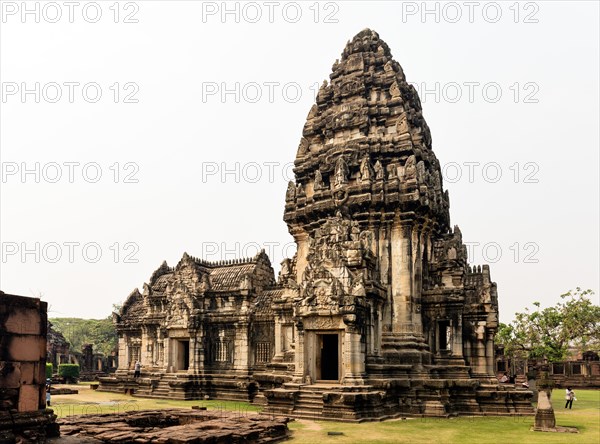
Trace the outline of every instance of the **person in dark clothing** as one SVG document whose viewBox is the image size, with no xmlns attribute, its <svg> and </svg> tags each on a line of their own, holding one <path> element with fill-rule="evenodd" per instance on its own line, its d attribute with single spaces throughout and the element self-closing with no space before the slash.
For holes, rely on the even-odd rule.
<svg viewBox="0 0 600 444">
<path fill-rule="evenodd" d="M 575 397 L 575 393 L 573 391 L 569 386 L 566 390 L 566 394 L 565 398 L 566 400 L 565 409 L 568 407 L 570 410 L 572 407 L 573 401 Z"/>
</svg>

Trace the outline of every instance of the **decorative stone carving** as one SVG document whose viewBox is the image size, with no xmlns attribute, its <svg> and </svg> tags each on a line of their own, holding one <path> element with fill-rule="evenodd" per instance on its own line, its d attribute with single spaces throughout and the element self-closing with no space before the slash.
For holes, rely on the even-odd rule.
<svg viewBox="0 0 600 444">
<path fill-rule="evenodd" d="M 360 180 L 362 183 L 366 183 L 371 182 L 374 176 L 374 174 L 373 170 L 371 166 L 370 160 L 368 156 L 364 156 L 362 160 L 361 159 L 360 170 Z"/>
<path fill-rule="evenodd" d="M 343 158 L 344 157 L 339 157 L 337 161 L 336 161 L 334 177 L 334 187 L 339 187 L 346 184 L 348 181 L 348 168 L 346 163 Z"/>
<path fill-rule="evenodd" d="M 294 183 L 295 182 L 289 181 L 286 193 L 286 202 L 291 202 L 295 201 L 296 195 L 296 187 Z"/>
<path fill-rule="evenodd" d="M 408 157 L 404 166 L 404 179 L 407 181 L 412 180 L 416 180 L 417 175 L 416 164 L 416 159 L 414 155 L 412 155 Z"/>
<path fill-rule="evenodd" d="M 315 178 L 314 185 L 313 187 L 314 191 L 319 191 L 323 189 L 325 189 L 325 187 L 320 170 L 317 169 L 315 173 Z"/>
<path fill-rule="evenodd" d="M 384 171 L 381 163 L 378 159 L 374 165 L 375 179 L 379 181 L 384 179 Z"/>
</svg>

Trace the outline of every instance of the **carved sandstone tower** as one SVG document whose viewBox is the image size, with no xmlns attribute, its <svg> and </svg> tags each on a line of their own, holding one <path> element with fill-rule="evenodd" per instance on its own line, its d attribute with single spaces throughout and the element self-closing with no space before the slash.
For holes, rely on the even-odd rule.
<svg viewBox="0 0 600 444">
<path fill-rule="evenodd" d="M 383 347 L 396 345 L 395 352 L 423 350 L 422 307 L 423 274 L 433 253 L 434 239 L 449 232 L 448 195 L 443 192 L 440 165 L 431 147 L 431 134 L 423 117 L 420 101 L 414 88 L 408 84 L 400 65 L 394 60 L 386 43 L 374 31 L 366 30 L 360 33 L 346 46 L 341 59 L 334 64 L 330 82 L 322 85 L 306 122 L 295 162 L 296 184 L 290 184 L 286 198 L 285 219 L 298 246 L 296 264 L 297 282 L 302 288 L 312 269 L 311 246 L 321 237 L 320 226 L 338 218 L 352 224 L 358 240 L 368 253 L 365 258 L 350 265 L 351 280 L 363 279 L 382 309 L 379 327 L 383 336 Z M 316 249 L 326 256 L 333 246 L 325 242 Z M 429 363 L 429 356 L 412 352 L 412 358 Z M 353 259 L 347 256 L 341 261 L 348 265 Z"/>
<path fill-rule="evenodd" d="M 276 331 L 293 330 L 292 351 L 282 349 L 276 334 L 274 366 L 293 356 L 293 378 L 281 388 L 266 391 L 268 402 L 274 411 L 302 416 L 317 413 L 325 417 L 353 420 L 401 414 L 445 415 L 449 413 L 506 412 L 532 412 L 525 393 L 508 392 L 497 385 L 494 373 L 493 341 L 498 321 L 496 285 L 490 279 L 489 266 L 470 268 L 459 228 L 450 226 L 448 193 L 443 190 L 440 164 L 432 150 L 431 133 L 423 117 L 418 93 L 407 82 L 402 69 L 378 34 L 367 29 L 352 38 L 333 67 L 329 82 L 323 83 L 305 124 L 295 163 L 295 182 L 288 183 L 284 219 L 297 244 L 297 256 L 284 262 L 278 285 L 285 287 L 282 298 L 274 300 Z M 314 400 L 323 395 L 322 407 L 315 412 Z"/>
</svg>

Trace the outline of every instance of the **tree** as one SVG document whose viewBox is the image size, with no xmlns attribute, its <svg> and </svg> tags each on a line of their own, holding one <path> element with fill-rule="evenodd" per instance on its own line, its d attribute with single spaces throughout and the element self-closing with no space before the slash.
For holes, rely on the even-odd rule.
<svg viewBox="0 0 600 444">
<path fill-rule="evenodd" d="M 542 309 L 540 302 L 534 302 L 535 310 L 530 310 L 526 307 L 524 312 L 516 313 L 514 321 L 508 325 L 500 323 L 498 333 L 496 337 L 497 343 L 504 346 L 504 354 L 510 357 L 531 358 L 547 360 L 551 362 L 559 362 L 566 359 L 570 346 L 576 348 L 582 352 L 591 350 L 596 352 L 600 351 L 600 306 L 594 304 L 589 298 L 595 294 L 592 290 L 582 290 L 578 287 L 573 291 L 569 291 L 561 295 L 561 300 L 555 306 Z"/>
<path fill-rule="evenodd" d="M 118 341 L 116 330 L 112 322 L 112 316 L 104 319 L 97 320 L 93 319 L 65 318 L 54 318 L 50 319 L 55 329 L 63 334 L 70 344 L 73 351 L 81 351 L 83 344 L 87 343 L 92 344 L 95 352 L 100 352 L 108 356 L 116 346 Z"/>
</svg>

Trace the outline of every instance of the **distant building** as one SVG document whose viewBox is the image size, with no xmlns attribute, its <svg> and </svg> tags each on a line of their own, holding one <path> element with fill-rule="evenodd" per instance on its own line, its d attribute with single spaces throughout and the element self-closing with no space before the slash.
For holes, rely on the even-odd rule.
<svg viewBox="0 0 600 444">
<path fill-rule="evenodd" d="M 551 363 L 549 367 L 549 375 L 554 382 L 559 387 L 594 388 L 600 388 L 600 359 L 598 354 L 592 351 L 582 352 L 578 350 L 572 349 L 569 354 L 568 358 L 564 361 Z M 529 376 L 533 375 L 537 364 L 537 360 L 518 358 L 511 358 L 504 355 L 504 350 L 502 346 L 496 346 L 496 367 L 497 375 L 499 376 L 506 372 L 515 378 L 517 382 L 522 382 L 527 380 Z"/>
</svg>

